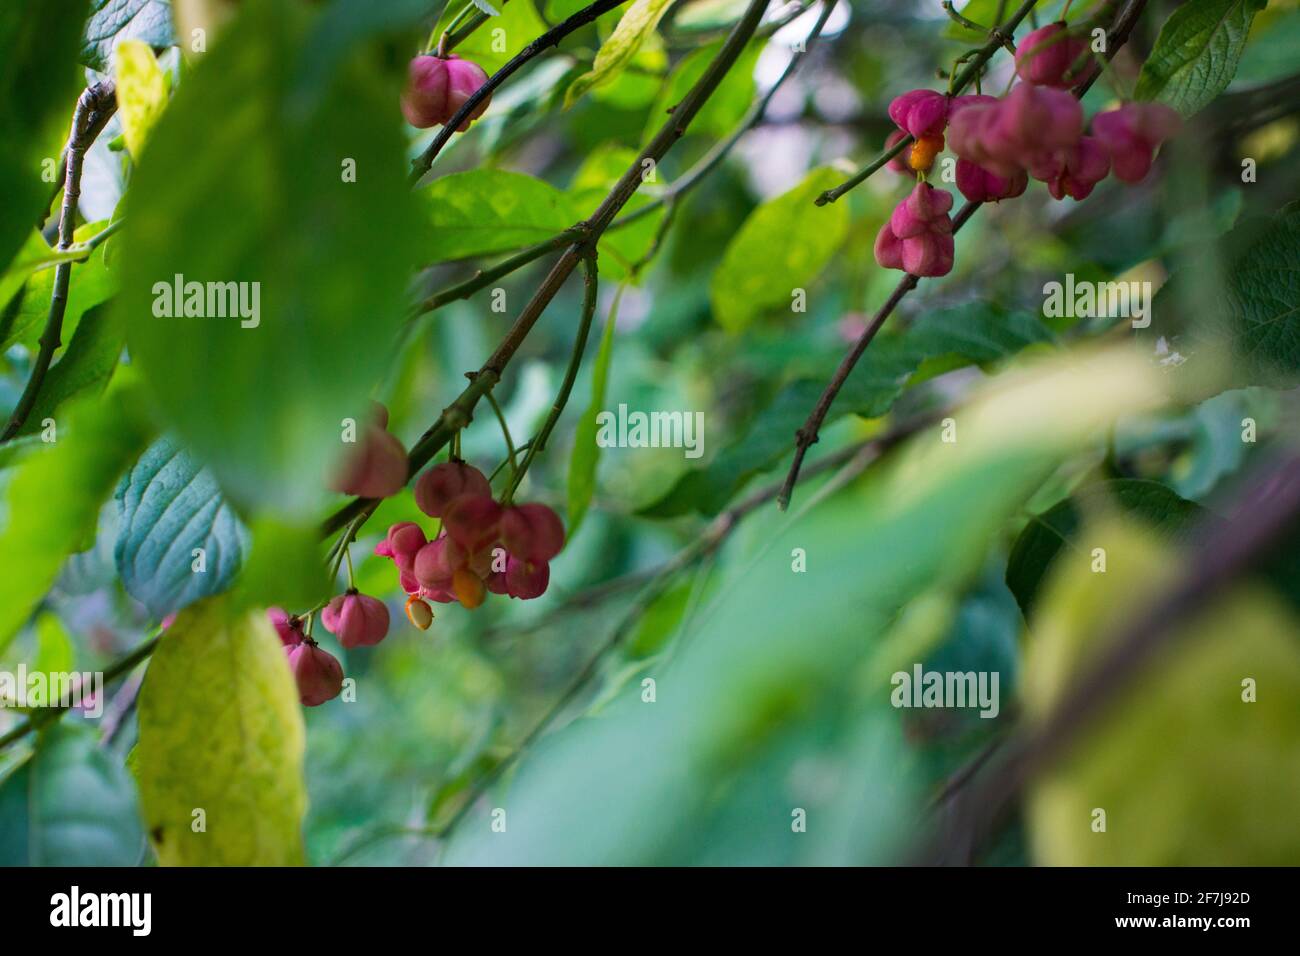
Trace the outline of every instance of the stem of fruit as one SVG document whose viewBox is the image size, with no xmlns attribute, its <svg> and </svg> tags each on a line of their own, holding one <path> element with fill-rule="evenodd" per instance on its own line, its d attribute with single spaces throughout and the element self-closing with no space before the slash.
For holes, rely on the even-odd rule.
<svg viewBox="0 0 1300 956">
<path fill-rule="evenodd" d="M 511 469 L 512 481 L 511 488 L 516 481 L 519 473 L 516 456 L 516 449 L 505 417 L 493 392 L 488 392 L 485 396 L 489 402 L 499 423 L 507 449 L 508 456 L 507 460 Z"/>
</svg>

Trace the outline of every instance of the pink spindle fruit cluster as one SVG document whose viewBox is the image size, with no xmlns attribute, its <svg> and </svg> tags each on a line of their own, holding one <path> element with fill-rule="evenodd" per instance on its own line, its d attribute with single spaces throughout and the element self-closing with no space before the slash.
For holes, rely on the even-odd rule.
<svg viewBox="0 0 1300 956">
<path fill-rule="evenodd" d="M 488 80 L 485 71 L 475 63 L 452 54 L 445 57 L 433 55 L 420 55 L 409 61 L 407 86 L 401 97 L 401 109 L 407 121 L 415 127 L 424 128 L 448 124 L 460 108 Z M 460 125 L 457 130 L 463 132 L 486 111 L 491 98 L 486 96 Z"/>
<path fill-rule="evenodd" d="M 561 520 L 553 510 L 541 503 L 503 504 L 493 498 L 488 480 L 479 470 L 461 460 L 438 464 L 421 475 L 415 486 L 415 501 L 423 513 L 442 520 L 439 533 L 431 541 L 417 523 L 407 521 L 392 526 L 374 553 L 391 559 L 398 570 L 400 585 L 409 596 L 405 611 L 417 628 L 427 629 L 434 617 L 428 602 L 445 603 L 458 602 L 469 610 L 481 605 L 489 592 L 526 600 L 541 596 L 549 585 L 549 561 L 563 549 L 565 534 Z"/>
<path fill-rule="evenodd" d="M 888 163 L 897 172 L 916 171 L 922 179 L 946 144 L 958 157 L 954 174 L 958 190 L 970 202 L 994 202 L 1023 195 L 1030 177 L 1045 183 L 1053 198 L 1083 199 L 1111 172 L 1124 183 L 1138 182 L 1148 174 L 1158 147 L 1182 128 L 1179 114 L 1163 104 L 1131 102 L 1093 117 L 1091 135 L 1086 134 L 1082 105 L 1068 90 L 1091 79 L 1097 68 L 1084 39 L 1071 34 L 1063 22 L 1032 31 L 1022 40 L 1016 58 L 1016 73 L 1022 81 L 1001 98 L 984 95 L 949 96 L 930 90 L 912 90 L 894 99 L 888 112 L 898 129 L 886 143 L 891 147 L 910 134 L 916 142 Z M 877 236 L 875 254 L 878 264 L 920 276 L 942 276 L 952 270 L 953 258 L 951 194 L 922 182 L 901 202 Z"/>
</svg>

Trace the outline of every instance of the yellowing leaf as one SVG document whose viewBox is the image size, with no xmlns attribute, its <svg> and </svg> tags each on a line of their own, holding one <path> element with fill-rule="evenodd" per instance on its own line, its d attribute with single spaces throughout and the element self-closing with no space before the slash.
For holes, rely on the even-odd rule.
<svg viewBox="0 0 1300 956">
<path fill-rule="evenodd" d="M 1298 624 L 1274 592 L 1243 584 L 1187 623 L 1151 664 L 1090 726 L 1078 743 L 1029 792 L 1026 808 L 1036 863 L 1077 866 L 1281 865 L 1293 863 L 1300 851 L 1300 819 L 1293 810 L 1300 797 L 1300 660 L 1294 638 Z M 1063 557 L 1064 573 L 1054 582 L 1034 619 L 1023 681 L 1026 717 L 1040 720 L 1102 652 L 1098 639 L 1148 601 L 1177 573 L 1178 562 L 1150 536 L 1115 521 L 1087 526 L 1080 535 L 1081 548 Z M 1093 573 L 1092 548 L 1106 548 L 1106 573 Z M 1255 700 L 1246 700 L 1245 679 L 1254 681 Z"/>
<path fill-rule="evenodd" d="M 658 24 L 670 5 L 670 0 L 636 0 L 623 15 L 614 31 L 601 47 L 596 56 L 591 71 L 575 79 L 566 91 L 565 108 L 571 107 L 584 93 L 593 88 L 611 81 L 626 67 Z"/>
<path fill-rule="evenodd" d="M 115 65 L 118 107 L 127 148 L 133 160 L 138 161 L 148 134 L 167 103 L 167 82 L 150 46 L 140 40 L 123 40 L 116 46 Z"/>
<path fill-rule="evenodd" d="M 297 865 L 303 862 L 301 823 L 307 803 L 303 779 L 304 729 L 297 692 L 280 643 L 262 612 L 239 612 L 226 599 L 210 599 L 185 610 L 162 637 L 146 675 L 139 702 L 140 731 L 135 766 L 146 827 L 162 865 Z"/>
</svg>

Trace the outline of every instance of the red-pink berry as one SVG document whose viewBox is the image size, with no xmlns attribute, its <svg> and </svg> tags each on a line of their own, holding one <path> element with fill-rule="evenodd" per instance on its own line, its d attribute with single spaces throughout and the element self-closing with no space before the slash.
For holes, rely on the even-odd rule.
<svg viewBox="0 0 1300 956">
<path fill-rule="evenodd" d="M 507 569 L 504 575 L 505 592 L 512 597 L 525 600 L 537 598 L 545 592 L 549 583 L 549 565 L 545 560 L 537 561 L 522 560 L 511 556 L 507 562 Z"/>
<path fill-rule="evenodd" d="M 1023 171 L 1019 171 L 1008 177 L 1000 176 L 965 159 L 959 159 L 956 164 L 955 176 L 957 188 L 967 200 L 974 202 L 995 202 L 1005 199 L 1017 197 L 1024 193 L 1028 182 L 1028 175 Z"/>
<path fill-rule="evenodd" d="M 889 221 L 884 224 L 877 236 L 874 252 L 877 261 L 882 267 L 899 269 L 917 276 L 942 276 L 951 271 L 954 257 L 952 224 L 948 214 L 953 202 L 951 193 L 919 182 L 910 195 L 897 206 Z"/>
<path fill-rule="evenodd" d="M 457 498 L 465 494 L 490 496 L 491 490 L 488 479 L 476 468 L 462 461 L 449 461 L 437 465 L 421 474 L 414 488 L 415 501 L 420 510 L 431 517 L 442 518 L 448 506 Z"/>
<path fill-rule="evenodd" d="M 490 547 L 499 538 L 498 524 L 502 514 L 502 507 L 488 495 L 472 494 L 459 496 L 449 506 L 443 517 L 443 525 L 446 532 L 461 548 L 470 553 L 478 552 Z"/>
<path fill-rule="evenodd" d="M 1076 200 L 1081 200 L 1087 197 L 1110 170 L 1111 162 L 1105 149 L 1094 137 L 1083 136 L 1075 146 L 1048 151 L 1036 157 L 1031 161 L 1029 169 L 1030 175 L 1046 183 L 1050 193 L 1056 199 L 1062 199 L 1067 195 Z"/>
<path fill-rule="evenodd" d="M 948 120 L 949 98 L 943 94 L 927 89 L 916 89 L 900 95 L 893 100 L 888 109 L 889 116 L 899 128 L 917 138 L 942 136 Z"/>
<path fill-rule="evenodd" d="M 428 542 L 423 530 L 413 522 L 402 522 L 391 526 L 385 539 L 376 546 L 375 553 L 382 556 L 390 557 L 401 572 L 411 572 L 416 554 Z"/>
<path fill-rule="evenodd" d="M 288 661 L 298 689 L 301 703 L 306 706 L 317 706 L 335 697 L 342 691 L 343 672 L 339 661 L 312 641 L 305 641 L 290 648 L 288 652 Z"/>
<path fill-rule="evenodd" d="M 370 425 L 358 445 L 347 453 L 339 472 L 331 483 L 332 488 L 343 493 L 364 498 L 385 498 L 397 493 L 405 485 L 408 475 L 408 460 L 406 451 L 399 440 L 381 427 Z"/>
<path fill-rule="evenodd" d="M 413 576 L 418 585 L 417 589 L 412 589 L 404 583 L 403 587 L 409 593 L 416 593 L 419 587 L 434 590 L 448 590 L 456 566 L 447 552 L 450 539 L 443 535 L 422 547 L 416 555 L 413 564 Z"/>
<path fill-rule="evenodd" d="M 291 648 L 301 643 L 304 638 L 301 622 L 298 618 L 290 615 L 283 609 L 279 607 L 272 607 L 267 609 L 267 615 L 285 648 Z"/>
<path fill-rule="evenodd" d="M 447 124 L 461 107 L 487 80 L 487 74 L 476 64 L 452 54 L 444 58 L 428 55 L 420 55 L 411 60 L 408 67 L 408 82 L 401 99 L 402 113 L 411 125 L 421 128 Z M 482 101 L 459 127 L 462 132 L 488 108 L 490 95 Z"/>
<path fill-rule="evenodd" d="M 1182 120 L 1177 112 L 1163 103 L 1126 103 L 1116 110 L 1097 114 L 1092 121 L 1093 135 L 1108 152 L 1116 178 L 1127 183 L 1136 183 L 1146 176 L 1153 162 L 1155 151 L 1165 140 L 1175 135 L 1181 130 Z"/>
<path fill-rule="evenodd" d="M 507 552 L 514 557 L 533 562 L 546 562 L 555 557 L 563 548 L 565 535 L 563 523 L 554 510 L 541 503 L 527 503 L 506 509 L 501 516 L 499 523 L 501 541 Z"/>
<path fill-rule="evenodd" d="M 385 604 L 376 598 L 351 591 L 333 598 L 321 612 L 321 620 L 325 627 L 336 636 L 345 648 L 378 644 L 386 636 L 389 626 L 389 613 Z"/>
<path fill-rule="evenodd" d="M 1056 22 L 1031 32 L 1020 41 L 1015 59 L 1017 75 L 1027 83 L 1051 87 L 1068 88 L 1076 85 L 1096 69 L 1096 64 L 1086 54 L 1089 48 L 1086 38 L 1071 36 L 1065 22 Z"/>
</svg>

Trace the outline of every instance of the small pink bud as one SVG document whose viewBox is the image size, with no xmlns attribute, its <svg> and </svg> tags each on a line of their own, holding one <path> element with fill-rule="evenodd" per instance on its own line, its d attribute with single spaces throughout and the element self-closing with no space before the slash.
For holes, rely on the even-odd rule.
<svg viewBox="0 0 1300 956">
<path fill-rule="evenodd" d="M 1080 82 L 1097 68 L 1090 57 L 1080 60 L 1089 51 L 1086 39 L 1070 35 L 1065 22 L 1056 22 L 1031 32 L 1020 41 L 1015 59 L 1017 75 L 1027 83 L 1050 87 L 1069 88 Z"/>
<path fill-rule="evenodd" d="M 342 691 L 343 672 L 339 661 L 312 641 L 308 640 L 289 648 L 288 661 L 299 691 L 301 703 L 306 706 L 317 706 L 335 697 Z"/>
<path fill-rule="evenodd" d="M 467 494 L 491 496 L 489 480 L 476 468 L 462 461 L 449 461 L 437 465 L 421 474 L 414 488 L 415 501 L 420 510 L 431 517 L 441 518 L 454 498 Z"/>
<path fill-rule="evenodd" d="M 377 645 L 386 635 L 389 627 L 389 611 L 381 600 L 351 591 L 333 598 L 321 612 L 321 621 L 330 632 L 336 635 L 343 646 L 350 649 L 359 646 Z"/>
<path fill-rule="evenodd" d="M 520 559 L 536 562 L 547 562 L 557 555 L 563 548 L 565 537 L 563 523 L 554 510 L 541 503 L 528 503 L 506 509 L 500 519 L 499 525 L 501 541 L 509 554 Z"/>
</svg>

